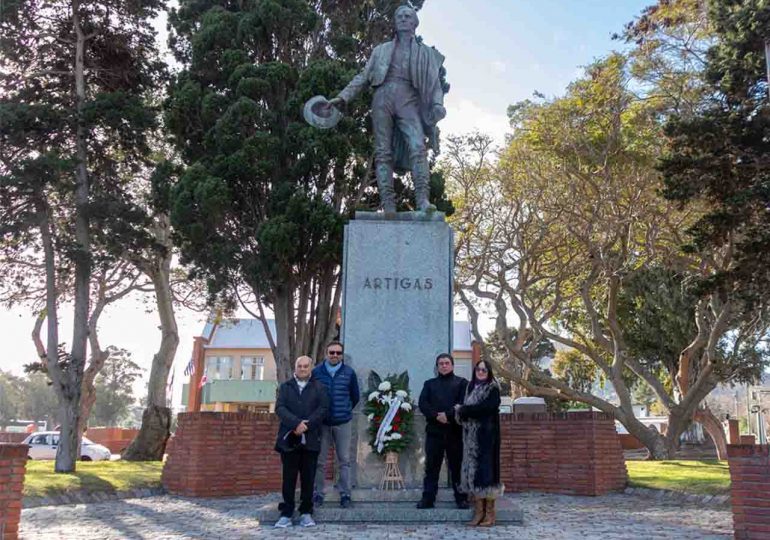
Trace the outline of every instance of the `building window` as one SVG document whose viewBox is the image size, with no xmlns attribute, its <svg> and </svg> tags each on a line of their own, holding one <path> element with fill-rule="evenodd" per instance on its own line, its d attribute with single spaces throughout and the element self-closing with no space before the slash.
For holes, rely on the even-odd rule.
<svg viewBox="0 0 770 540">
<path fill-rule="evenodd" d="M 253 356 L 255 357 L 241 357 L 241 380 L 264 380 L 264 357 L 258 356 L 260 357 Z"/>
<path fill-rule="evenodd" d="M 206 361 L 206 376 L 208 381 L 215 380 L 227 380 L 231 379 L 232 357 L 228 356 L 223 356 L 219 357 L 209 357 Z"/>
</svg>

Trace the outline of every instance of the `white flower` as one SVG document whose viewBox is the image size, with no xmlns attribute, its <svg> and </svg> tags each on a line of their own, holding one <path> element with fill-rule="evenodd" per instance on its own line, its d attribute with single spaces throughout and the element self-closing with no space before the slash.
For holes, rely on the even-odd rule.
<svg viewBox="0 0 770 540">
<path fill-rule="evenodd" d="M 367 399 L 368 401 L 372 401 L 376 400 L 379 396 L 380 395 L 379 392 L 375 391 L 371 392 L 373 393 L 370 393 Z"/>
<path fill-rule="evenodd" d="M 379 399 L 380 403 L 390 405 L 392 398 L 388 395 L 384 394 L 382 395 L 381 395 Z"/>
<path fill-rule="evenodd" d="M 405 402 L 400 405 L 400 408 L 405 411 L 410 411 L 412 408 L 411 404 L 407 402 Z"/>
<path fill-rule="evenodd" d="M 374 414 L 372 413 L 368 415 L 368 418 L 367 416 L 369 422 L 373 421 L 374 417 Z"/>
<path fill-rule="evenodd" d="M 381 440 L 385 442 L 391 440 L 391 436 L 387 435 L 383 435 L 383 436 Z"/>
<path fill-rule="evenodd" d="M 396 390 L 396 396 L 401 398 L 403 399 L 407 397 L 408 395 L 406 391 L 402 390 L 398 390 L 397 392 Z"/>
<path fill-rule="evenodd" d="M 402 435 L 398 433 L 394 433 L 389 437 L 393 440 L 398 440 L 402 438 Z"/>
<path fill-rule="evenodd" d="M 385 392 L 389 391 L 391 389 L 391 385 L 389 381 L 382 381 L 378 387 L 378 390 Z"/>
</svg>

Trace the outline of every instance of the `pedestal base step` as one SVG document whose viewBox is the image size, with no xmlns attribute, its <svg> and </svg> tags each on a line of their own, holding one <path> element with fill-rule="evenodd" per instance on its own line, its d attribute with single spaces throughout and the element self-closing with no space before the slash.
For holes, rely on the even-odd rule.
<svg viewBox="0 0 770 540">
<path fill-rule="evenodd" d="M 441 500 L 437 501 L 434 509 L 417 509 L 413 500 L 402 501 L 387 500 L 357 499 L 354 491 L 352 507 L 344 509 L 339 507 L 337 503 L 327 498 L 323 506 L 315 509 L 313 516 L 318 523 L 417 523 L 448 522 L 461 523 L 470 520 L 473 510 L 456 508 L 454 501 L 450 502 Z M 502 497 L 496 502 L 497 523 L 520 524 L 523 520 L 523 512 L 512 500 Z M 276 502 L 260 507 L 256 513 L 256 517 L 263 526 L 271 526 L 279 517 Z M 384 491 L 379 493 L 400 493 Z"/>
</svg>

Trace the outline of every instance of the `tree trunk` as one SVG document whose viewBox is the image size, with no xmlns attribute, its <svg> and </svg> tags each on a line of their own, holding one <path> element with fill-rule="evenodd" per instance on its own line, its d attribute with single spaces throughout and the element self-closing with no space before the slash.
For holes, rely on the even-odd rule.
<svg viewBox="0 0 770 540">
<path fill-rule="evenodd" d="M 60 437 L 56 455 L 54 471 L 58 473 L 70 473 L 75 471 L 77 461 L 79 457 L 80 443 L 81 436 L 77 432 L 77 427 L 79 423 L 80 413 L 78 400 L 69 395 L 67 399 L 60 405 Z M 79 398 L 79 388 L 76 397 Z"/>
<path fill-rule="evenodd" d="M 123 453 L 123 460 L 133 461 L 162 460 L 166 444 L 170 435 L 171 410 L 168 406 L 166 391 L 169 375 L 179 342 L 178 328 L 175 317 L 173 298 L 170 282 L 170 272 L 172 253 L 169 234 L 170 228 L 167 217 L 159 216 L 160 225 L 155 232 L 156 239 L 167 248 L 159 264 L 150 271 L 149 275 L 153 283 L 162 334 L 159 351 L 154 355 L 148 385 L 147 407 L 143 413 L 141 427 L 137 436 Z"/>
<path fill-rule="evenodd" d="M 722 425 L 716 416 L 707 408 L 702 409 L 698 409 L 692 418 L 703 425 L 706 431 L 712 439 L 715 445 L 718 459 L 723 460 L 727 460 L 727 439 Z"/>
<path fill-rule="evenodd" d="M 81 387 L 80 412 L 78 431 L 81 435 L 86 431 L 91 412 L 96 400 L 96 395 L 94 383 L 96 377 L 103 367 L 109 355 L 106 351 L 96 350 L 92 347 L 91 352 L 91 356 L 88 367 L 84 373 Z"/>
<path fill-rule="evenodd" d="M 143 411 L 141 428 L 136 437 L 122 455 L 122 460 L 135 461 L 161 461 L 170 435 L 171 417 L 171 411 L 168 407 L 149 404 L 147 408 Z"/>
<path fill-rule="evenodd" d="M 75 217 L 75 247 L 73 256 L 75 268 L 73 334 L 69 363 L 64 380 L 63 396 L 60 443 L 57 450 L 55 472 L 74 472 L 82 434 L 78 432 L 80 409 L 81 386 L 87 351 L 89 292 L 91 269 L 90 239 L 88 209 L 89 199 L 89 190 L 87 168 L 87 152 L 86 129 L 83 111 L 86 99 L 84 54 L 86 37 L 80 24 L 79 11 L 80 0 L 72 0 L 73 26 L 76 35 L 74 71 L 75 86 L 76 120 Z"/>
<path fill-rule="evenodd" d="M 276 321 L 276 350 L 277 354 L 275 358 L 277 378 L 279 383 L 285 382 L 291 378 L 293 371 L 293 349 L 292 345 L 293 339 L 293 296 L 290 288 L 277 288 L 275 295 L 274 310 Z"/>
</svg>

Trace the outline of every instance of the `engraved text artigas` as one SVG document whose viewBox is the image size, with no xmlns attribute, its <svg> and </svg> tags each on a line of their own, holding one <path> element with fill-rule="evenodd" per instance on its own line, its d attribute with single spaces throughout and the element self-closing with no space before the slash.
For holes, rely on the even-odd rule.
<svg viewBox="0 0 770 540">
<path fill-rule="evenodd" d="M 381 290 L 431 290 L 433 287 L 433 278 L 427 277 L 402 277 L 398 276 L 384 277 L 375 277 L 367 276 L 364 280 L 362 289 Z"/>
</svg>

